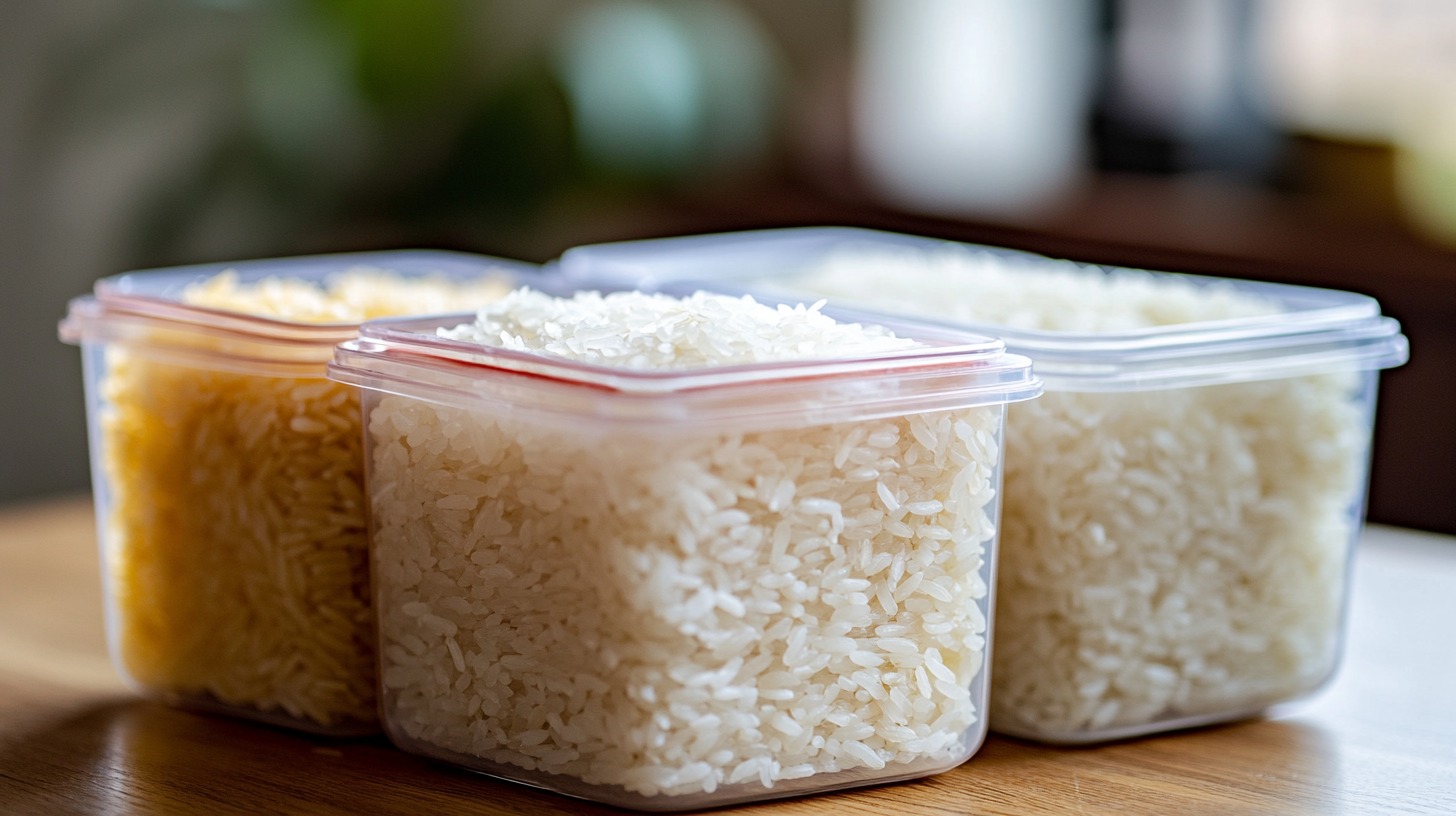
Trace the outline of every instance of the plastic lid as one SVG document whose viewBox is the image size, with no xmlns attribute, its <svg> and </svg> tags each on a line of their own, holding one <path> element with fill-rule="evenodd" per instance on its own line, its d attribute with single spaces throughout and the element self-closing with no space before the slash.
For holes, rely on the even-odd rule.
<svg viewBox="0 0 1456 816">
<path fill-rule="evenodd" d="M 547 276 L 534 264 L 472 254 L 427 249 L 338 254 L 207 264 L 130 272 L 98 280 L 93 295 L 73 299 L 58 331 L 62 340 L 72 343 L 125 343 L 176 362 L 261 374 L 318 376 L 336 344 L 357 336 L 360 321 L 318 323 L 269 317 L 184 303 L 181 299 L 187 287 L 230 271 L 244 284 L 271 277 L 314 282 L 360 267 L 387 271 L 408 278 L 435 276 L 454 281 L 500 278 L 507 287 L 529 282 L 532 286 L 564 288 L 555 276 Z"/>
<path fill-rule="evenodd" d="M 1130 391 L 1276 378 L 1350 368 L 1379 369 L 1400 365 L 1408 359 L 1408 344 L 1395 320 L 1381 315 L 1378 302 L 1363 295 L 1333 290 L 1202 276 L 1152 272 L 1154 276 L 1180 279 L 1196 286 L 1220 285 L 1261 298 L 1277 306 L 1277 313 L 1235 319 L 1195 322 L 1120 332 L 1077 332 L 1030 330 L 994 323 L 948 319 L 838 297 L 835 302 L 888 314 L 911 314 L 916 320 L 1002 337 L 1010 351 L 1030 356 L 1049 390 Z M 635 286 L 673 292 L 701 289 L 779 297 L 817 298 L 822 294 L 798 285 L 796 279 L 830 254 L 847 248 L 936 250 L 948 247 L 1023 266 L 1066 263 L 1029 253 L 856 228 L 829 227 L 769 230 L 583 246 L 566 251 L 556 265 L 563 276 L 579 285 Z M 1083 267 L 1089 275 L 1119 272 L 1109 267 Z"/>
<path fill-rule="evenodd" d="M 1006 353 L 1001 341 L 953 330 L 881 319 L 872 321 L 920 344 L 913 348 L 851 358 L 801 360 L 758 364 L 648 371 L 593 365 L 551 355 L 490 347 L 438 337 L 435 331 L 471 321 L 474 315 L 460 314 L 408 320 L 382 319 L 365 323 L 358 340 L 340 344 L 328 369 L 329 378 L 364 388 L 441 403 L 574 422 L 585 419 L 617 425 L 650 425 L 655 431 L 799 427 L 1026 400 L 1041 394 L 1041 385 L 1025 357 Z M 825 313 L 841 321 L 862 322 L 854 312 L 826 309 Z"/>
</svg>

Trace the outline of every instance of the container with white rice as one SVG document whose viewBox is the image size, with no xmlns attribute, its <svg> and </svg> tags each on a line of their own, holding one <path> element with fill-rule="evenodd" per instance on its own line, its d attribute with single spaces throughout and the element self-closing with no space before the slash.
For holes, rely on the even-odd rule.
<svg viewBox="0 0 1456 816">
<path fill-rule="evenodd" d="M 1040 392 L 1024 358 L 1005 354 L 1001 343 L 960 333 L 899 331 L 834 320 L 816 307 L 774 307 L 735 297 L 580 293 L 567 299 L 523 289 L 465 319 L 366 323 L 360 341 L 340 346 L 330 377 L 363 387 L 384 725 L 391 739 L 408 750 L 509 779 L 620 806 L 664 810 L 705 807 L 921 776 L 952 768 L 973 754 L 985 734 L 986 666 L 1005 404 Z"/>
<path fill-rule="evenodd" d="M 131 684 L 149 696 L 322 734 L 343 735 L 377 731 L 375 653 L 370 611 L 362 443 L 356 392 L 323 376 L 335 343 L 356 336 L 358 322 L 371 317 L 470 308 L 505 295 L 531 266 L 451 253 L 398 252 L 273 260 L 133 273 L 101 281 L 95 297 L 77 299 L 61 329 L 64 338 L 84 345 L 94 474 L 110 644 L 116 666 Z"/>
<path fill-rule="evenodd" d="M 567 252 L 559 264 L 570 280 L 671 287 L 703 286 L 800 296 L 919 317 L 1004 338 L 1009 350 L 1031 356 L 1048 393 L 1009 411 L 991 719 L 992 730 L 1056 743 L 1088 743 L 1249 716 L 1318 690 L 1338 665 L 1351 548 L 1361 526 L 1378 370 L 1405 362 L 1406 340 L 1372 299 L 1345 292 L 1083 266 L 1026 254 L 863 230 L 811 228 L 581 247 Z"/>
</svg>

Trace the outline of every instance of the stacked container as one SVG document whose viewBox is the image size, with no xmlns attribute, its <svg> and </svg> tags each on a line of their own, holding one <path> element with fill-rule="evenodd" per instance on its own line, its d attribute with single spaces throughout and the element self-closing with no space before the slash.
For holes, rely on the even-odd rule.
<svg viewBox="0 0 1456 816">
<path fill-rule="evenodd" d="M 521 280 L 538 280 L 536 267 L 497 259 L 441 252 L 391 252 L 245 262 L 137 272 L 101 280 L 93 296 L 75 299 L 61 327 L 62 339 L 82 346 L 110 647 L 118 669 L 131 684 L 149 696 L 324 734 L 377 732 L 373 623 L 369 606 L 363 466 L 357 394 L 323 376 L 336 344 L 356 336 L 359 320 L 329 320 L 330 303 L 313 286 L 339 279 L 338 298 L 360 315 L 455 310 L 500 296 Z M 276 317 L 261 317 L 231 309 L 234 300 Z"/>
<path fill-rule="evenodd" d="M 700 808 L 905 779 L 948 770 L 972 755 L 986 734 L 986 680 L 1005 406 L 1040 393 L 1026 358 L 1006 354 L 1000 341 L 901 321 L 881 321 L 915 346 L 892 352 L 738 365 L 640 371 L 444 338 L 438 332 L 471 320 L 460 315 L 365 324 L 360 340 L 340 346 L 329 376 L 363 389 L 381 663 L 381 712 L 388 735 L 406 750 L 523 783 L 619 806 L 653 810 Z"/>
<path fill-rule="evenodd" d="M 1378 371 L 1404 362 L 1409 352 L 1398 327 L 1370 297 L 1320 289 L 1082 266 L 1028 254 L 864 230 L 831 228 L 768 231 L 587 246 L 569 250 L 558 262 L 564 276 L 580 285 L 631 286 L 680 292 L 699 288 L 811 299 L 917 318 L 1005 339 L 1009 350 L 1031 357 L 1048 393 L 1039 400 L 1010 409 L 990 721 L 994 731 L 1055 743 L 1089 743 L 1245 717 L 1314 692 L 1334 673 L 1341 648 L 1351 551 L 1362 525 Z"/>
</svg>

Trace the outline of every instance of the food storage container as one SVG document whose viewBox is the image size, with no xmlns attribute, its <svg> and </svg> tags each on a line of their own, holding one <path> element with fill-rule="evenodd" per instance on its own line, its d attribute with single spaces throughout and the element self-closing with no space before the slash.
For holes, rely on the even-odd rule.
<svg viewBox="0 0 1456 816">
<path fill-rule="evenodd" d="M 1004 406 L 1040 393 L 1028 363 L 988 338 L 886 321 L 908 348 L 819 359 L 641 370 L 440 337 L 436 332 L 470 319 L 464 316 L 366 323 L 359 340 L 341 345 L 329 376 L 363 388 L 373 564 L 381 650 L 381 713 L 387 735 L 405 750 L 560 793 L 640 810 L 683 810 L 906 779 L 944 771 L 968 759 L 983 739 Z M 621 320 L 603 319 L 585 327 L 551 319 L 542 325 L 569 344 L 622 330 Z M 739 330 L 732 316 L 697 324 L 725 342 L 779 342 Z M 674 318 L 650 322 L 645 331 L 671 333 Z"/>
<path fill-rule="evenodd" d="M 447 252 L 403 251 L 269 260 L 135 272 L 100 280 L 93 295 L 75 299 L 59 329 L 62 339 L 82 346 L 109 641 L 114 663 L 132 686 L 152 697 L 329 735 L 377 732 L 373 635 L 369 606 L 360 429 L 355 391 L 326 380 L 324 369 L 336 343 L 355 336 L 361 316 L 458 309 L 501 296 L 518 280 L 536 280 L 540 270 L 527 264 Z"/>
<path fill-rule="evenodd" d="M 1246 717 L 1315 692 L 1333 674 L 1340 654 L 1351 552 L 1363 519 L 1378 371 L 1406 361 L 1407 341 L 1371 298 L 1340 291 L 1082 265 L 1031 254 L 858 229 L 830 228 L 767 231 L 588 246 L 566 251 L 558 265 L 568 279 L 673 289 L 698 287 L 828 298 L 829 302 L 915 316 L 1003 338 L 1010 350 L 1031 357 L 1048 393 L 1009 410 L 991 730 L 1053 743 L 1091 743 Z"/>
</svg>

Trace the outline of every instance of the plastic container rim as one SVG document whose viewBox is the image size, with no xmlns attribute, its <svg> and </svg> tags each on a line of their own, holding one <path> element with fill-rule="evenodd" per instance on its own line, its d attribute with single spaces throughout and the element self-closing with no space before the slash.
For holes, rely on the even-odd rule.
<svg viewBox="0 0 1456 816">
<path fill-rule="evenodd" d="M 525 283 L 548 290 L 563 288 L 558 277 L 544 274 L 538 265 L 489 256 L 438 250 L 396 250 L 379 252 L 358 252 L 201 264 L 122 273 L 98 280 L 93 294 L 72 299 L 57 331 L 61 340 L 74 345 L 118 343 L 176 363 L 272 376 L 321 376 L 336 344 L 356 337 L 362 321 L 338 322 L 305 322 L 183 303 L 179 298 L 184 287 L 232 270 L 245 282 L 276 276 L 318 282 L 355 267 L 376 267 L 407 277 L 443 276 L 448 279 L 499 278 L 514 287 Z"/>
<path fill-rule="evenodd" d="M 150 317 L 154 320 L 212 328 L 216 327 L 284 339 L 331 344 L 353 337 L 362 321 L 313 322 L 271 317 L 184 303 L 179 298 L 184 287 L 232 270 L 246 283 L 274 276 L 318 282 L 355 267 L 375 267 L 408 277 L 440 275 L 450 278 L 497 275 L 510 278 L 514 284 L 523 275 L 540 276 L 542 268 L 536 264 L 491 256 L 443 250 L 409 249 L 372 252 L 350 252 L 210 263 L 123 272 L 100 279 L 94 286 L 93 297 L 111 313 Z"/>
<path fill-rule="evenodd" d="M 327 369 L 330 379 L 363 388 L 455 405 L 506 404 L 578 417 L 585 416 L 631 424 L 668 422 L 682 427 L 740 420 L 777 421 L 809 415 L 820 398 L 826 411 L 855 412 L 857 416 L 900 414 L 1022 401 L 1039 396 L 1043 387 L 1026 357 L 1007 353 L 999 340 L 929 328 L 920 331 L 893 323 L 879 323 L 923 344 L 883 354 L 701 368 L 641 371 L 594 365 L 538 353 L 515 351 L 437 337 L 423 331 L 469 320 L 468 313 L 398 320 L 389 318 L 365 322 L 358 339 L 339 344 Z M 888 382 L 903 386 L 881 394 L 870 389 Z"/>
<path fill-rule="evenodd" d="M 1098 274 L 1138 274 L 1185 280 L 1197 286 L 1224 285 L 1270 299 L 1286 310 L 1274 314 L 1111 332 L 1076 332 L 1020 329 L 1000 324 L 932 316 L 903 308 L 885 307 L 845 298 L 835 302 L 886 316 L 906 317 L 932 325 L 1002 337 L 1011 352 L 1031 356 L 1049 389 L 1119 391 L 1271 378 L 1335 367 L 1391 368 L 1408 360 L 1408 346 L 1395 320 L 1381 315 L 1378 302 L 1368 296 L 1331 289 L 1075 263 L 1015 250 L 851 227 L 798 227 L 586 245 L 568 249 L 552 267 L 577 285 L 636 285 L 676 293 L 699 288 L 780 299 L 822 297 L 811 290 L 800 289 L 737 267 L 711 275 L 699 261 L 684 261 L 686 272 L 662 272 L 671 259 L 693 253 L 702 258 L 721 253 L 714 262 L 727 267 L 731 259 L 756 256 L 752 267 L 761 271 L 764 257 L 817 258 L 831 250 L 854 244 L 921 249 L 951 248 L 1028 265 L 1064 265 Z"/>
</svg>

